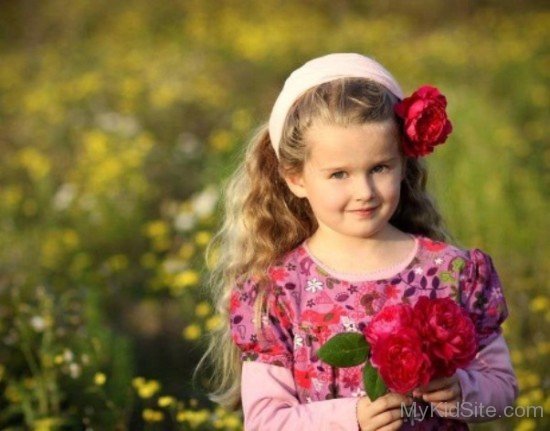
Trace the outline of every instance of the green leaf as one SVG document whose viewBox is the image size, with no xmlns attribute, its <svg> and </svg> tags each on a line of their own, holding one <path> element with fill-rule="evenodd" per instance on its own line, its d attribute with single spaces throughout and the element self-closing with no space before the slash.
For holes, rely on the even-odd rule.
<svg viewBox="0 0 550 431">
<path fill-rule="evenodd" d="M 387 388 L 382 378 L 376 369 L 371 365 L 370 361 L 365 364 L 363 371 L 363 381 L 365 389 L 369 398 L 373 401 L 383 395 L 387 392 Z"/>
<path fill-rule="evenodd" d="M 452 269 L 455 271 L 460 271 L 464 268 L 465 264 L 465 260 L 459 257 L 452 262 Z"/>
<path fill-rule="evenodd" d="M 328 364 L 337 367 L 349 367 L 359 365 L 366 361 L 370 348 L 363 334 L 355 332 L 350 332 L 346 333 L 341 333 L 334 336 L 325 343 L 317 352 L 318 357 Z"/>
<path fill-rule="evenodd" d="M 447 283 L 456 281 L 454 277 L 451 272 L 443 272 L 440 274 L 440 278 L 442 282 Z"/>
</svg>

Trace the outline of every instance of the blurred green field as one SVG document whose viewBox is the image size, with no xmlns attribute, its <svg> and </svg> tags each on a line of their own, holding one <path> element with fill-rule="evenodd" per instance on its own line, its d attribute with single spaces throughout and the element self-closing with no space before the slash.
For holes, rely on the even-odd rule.
<svg viewBox="0 0 550 431">
<path fill-rule="evenodd" d="M 542 405 L 544 418 L 516 417 L 474 427 L 483 430 L 530 430 L 550 428 L 550 339 L 548 200 L 550 163 L 549 132 L 550 11 L 544 2 L 474 0 L 382 1 L 187 0 L 162 2 L 36 1 L 0 1 L 0 429 L 186 430 L 241 429 L 239 415 L 212 406 L 206 399 L 202 375 L 194 384 L 190 376 L 205 347 L 205 334 L 219 323 L 206 297 L 204 250 L 218 224 L 220 187 L 237 162 L 243 144 L 266 118 L 286 75 L 309 58 L 335 51 L 360 52 L 376 57 L 398 78 L 407 94 L 422 84 L 436 84 L 447 97 L 454 130 L 449 142 L 430 157 L 430 186 L 459 246 L 481 248 L 492 256 L 504 286 L 511 315 L 504 327 L 521 388 L 517 406 Z"/>
</svg>

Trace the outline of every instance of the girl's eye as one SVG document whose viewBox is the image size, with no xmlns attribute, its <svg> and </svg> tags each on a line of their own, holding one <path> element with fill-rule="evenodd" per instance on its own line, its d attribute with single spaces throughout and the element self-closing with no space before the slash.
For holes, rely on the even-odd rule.
<svg viewBox="0 0 550 431">
<path fill-rule="evenodd" d="M 343 171 L 339 171 L 331 174 L 330 178 L 343 179 L 346 174 L 347 173 Z"/>
<path fill-rule="evenodd" d="M 388 166 L 386 165 L 376 165 L 372 170 L 373 173 L 380 173 L 388 169 Z"/>
</svg>

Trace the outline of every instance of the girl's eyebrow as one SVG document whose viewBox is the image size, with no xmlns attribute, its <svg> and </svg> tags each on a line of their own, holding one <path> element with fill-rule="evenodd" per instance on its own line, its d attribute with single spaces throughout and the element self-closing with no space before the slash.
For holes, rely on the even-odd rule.
<svg viewBox="0 0 550 431">
<path fill-rule="evenodd" d="M 389 163 L 394 161 L 399 158 L 396 156 L 374 162 L 370 165 L 375 166 L 381 164 Z M 321 171 L 331 171 L 344 170 L 349 169 L 349 166 L 337 166 L 333 167 L 330 167 L 321 169 Z"/>
</svg>

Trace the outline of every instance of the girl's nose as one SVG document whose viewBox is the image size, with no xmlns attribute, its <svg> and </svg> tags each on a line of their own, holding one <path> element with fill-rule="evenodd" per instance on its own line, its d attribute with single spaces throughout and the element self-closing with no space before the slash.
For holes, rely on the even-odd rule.
<svg viewBox="0 0 550 431">
<path fill-rule="evenodd" d="M 355 196 L 357 200 L 362 200 L 367 201 L 371 199 L 375 196 L 376 192 L 375 185 L 372 178 L 368 175 L 358 177 L 355 186 Z"/>
</svg>

